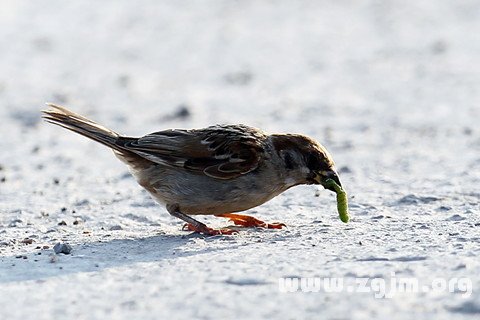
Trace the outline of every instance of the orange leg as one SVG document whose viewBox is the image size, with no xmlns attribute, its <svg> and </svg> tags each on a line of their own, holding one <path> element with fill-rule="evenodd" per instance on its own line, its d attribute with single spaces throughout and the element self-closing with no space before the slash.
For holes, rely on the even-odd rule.
<svg viewBox="0 0 480 320">
<path fill-rule="evenodd" d="M 188 223 L 183 226 L 183 230 L 188 231 L 192 231 L 205 234 L 206 235 L 230 235 L 239 232 L 236 230 L 227 228 L 218 230 L 207 227 L 206 225 L 188 215 L 181 212 L 178 205 L 167 205 L 167 209 L 169 213 L 173 216 L 178 218 Z"/>
<path fill-rule="evenodd" d="M 282 229 L 282 227 L 286 227 L 287 226 L 283 223 L 265 223 L 265 222 L 248 215 L 243 215 L 237 214 L 228 213 L 224 214 L 219 214 L 214 216 L 220 217 L 227 218 L 231 221 L 236 225 L 238 225 L 246 227 L 257 227 L 271 229 Z"/>
<path fill-rule="evenodd" d="M 218 235 L 229 235 L 236 234 L 239 232 L 237 231 L 238 230 L 225 228 L 221 229 L 215 229 L 208 227 L 204 225 L 196 226 L 190 223 L 188 223 L 183 226 L 182 230 L 187 231 L 192 231 L 200 233 L 211 236 Z"/>
</svg>

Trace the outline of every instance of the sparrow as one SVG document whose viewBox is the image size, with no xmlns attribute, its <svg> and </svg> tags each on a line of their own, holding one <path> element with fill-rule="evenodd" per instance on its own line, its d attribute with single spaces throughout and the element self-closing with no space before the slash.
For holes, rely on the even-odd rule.
<svg viewBox="0 0 480 320">
<path fill-rule="evenodd" d="M 213 229 L 192 217 L 198 215 L 212 215 L 229 219 L 236 225 L 246 227 L 259 227 L 273 229 L 280 229 L 286 225 L 282 223 L 266 223 L 253 217 L 234 213 L 247 210 L 263 204 L 291 187 L 304 184 L 322 185 L 326 189 L 336 192 L 331 184 L 325 182 L 330 179 L 341 185 L 333 160 L 326 148 L 311 138 L 297 134 L 268 134 L 259 129 L 241 124 L 235 125 L 216 125 L 200 129 L 171 129 L 155 132 L 138 138 L 123 136 L 111 130 L 65 108 L 54 104 L 46 104 L 50 107 L 42 112 L 42 116 L 46 121 L 75 132 L 111 148 L 116 156 L 125 163 L 136 180 L 158 203 L 163 204 L 171 215 L 186 222 L 184 229 L 208 235 L 231 234 L 239 232 L 231 228 Z"/>
</svg>

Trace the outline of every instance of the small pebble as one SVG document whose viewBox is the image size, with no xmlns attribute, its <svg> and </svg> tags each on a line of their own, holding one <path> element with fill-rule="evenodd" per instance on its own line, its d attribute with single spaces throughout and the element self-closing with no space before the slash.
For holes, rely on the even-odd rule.
<svg viewBox="0 0 480 320">
<path fill-rule="evenodd" d="M 172 117 L 176 119 L 179 118 L 187 118 L 191 116 L 191 113 L 187 105 L 180 105 L 177 110 Z"/>
<path fill-rule="evenodd" d="M 21 243 L 28 244 L 32 244 L 34 241 L 35 240 L 28 238 L 26 238 L 22 240 Z"/>
<path fill-rule="evenodd" d="M 339 168 L 338 172 L 344 174 L 352 173 L 352 171 L 350 167 L 346 166 L 341 166 L 343 167 Z"/>
<path fill-rule="evenodd" d="M 459 221 L 466 220 L 466 218 L 458 214 L 455 214 L 445 220 L 450 221 Z"/>
<path fill-rule="evenodd" d="M 179 120 L 177 119 L 183 120 L 188 118 L 191 116 L 191 112 L 190 111 L 189 106 L 182 104 L 180 105 L 179 105 L 176 111 L 170 115 L 164 116 L 161 120 L 168 121 L 175 120 Z"/>
<path fill-rule="evenodd" d="M 458 270 L 465 269 L 467 268 L 466 264 L 462 263 L 460 263 L 460 264 L 456 266 L 453 270 Z"/>
<path fill-rule="evenodd" d="M 452 210 L 452 207 L 448 206 L 441 206 L 437 208 L 437 211 L 448 211 Z"/>
<path fill-rule="evenodd" d="M 61 221 L 57 224 L 60 226 L 65 226 L 68 224 L 66 222 L 62 220 L 63 221 Z"/>
<path fill-rule="evenodd" d="M 54 249 L 53 247 L 55 253 L 57 254 L 61 253 L 68 254 L 70 254 L 72 250 L 71 244 L 70 246 L 68 243 L 57 243 L 56 245 L 55 243 Z"/>
<path fill-rule="evenodd" d="M 111 231 L 119 230 L 123 230 L 122 226 L 118 225 L 115 225 L 111 227 L 108 229 Z"/>
<path fill-rule="evenodd" d="M 16 227 L 20 224 L 24 222 L 20 219 L 16 219 L 12 221 L 11 221 L 8 226 L 11 227 Z"/>
</svg>

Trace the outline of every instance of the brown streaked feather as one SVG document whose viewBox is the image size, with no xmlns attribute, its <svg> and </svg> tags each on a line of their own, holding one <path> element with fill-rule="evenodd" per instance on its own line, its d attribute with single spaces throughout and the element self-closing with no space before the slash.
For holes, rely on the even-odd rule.
<svg viewBox="0 0 480 320">
<path fill-rule="evenodd" d="M 137 139 L 133 138 L 119 138 L 117 144 L 123 148 L 142 156 L 151 161 L 165 165 L 181 167 L 219 179 L 231 179 L 255 170 L 258 166 L 264 151 L 262 145 L 267 136 L 257 129 L 241 125 L 226 125 L 222 126 L 214 126 L 203 129 L 185 130 L 167 130 L 154 133 Z"/>
</svg>

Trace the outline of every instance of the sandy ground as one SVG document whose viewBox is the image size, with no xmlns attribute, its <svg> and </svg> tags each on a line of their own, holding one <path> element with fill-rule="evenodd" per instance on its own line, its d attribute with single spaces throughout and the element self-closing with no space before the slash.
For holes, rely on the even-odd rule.
<svg viewBox="0 0 480 320">
<path fill-rule="evenodd" d="M 0 319 L 159 319 L 265 318 L 294 319 L 478 319 L 480 312 L 480 128 L 480 62 L 480 3 L 476 1 L 152 1 L 0 1 Z M 248 229 L 235 236 L 205 237 L 181 231 L 182 224 L 153 202 L 107 148 L 41 121 L 38 113 L 46 101 L 64 104 L 126 135 L 140 135 L 170 127 L 201 127 L 217 123 L 245 123 L 273 132 L 305 133 L 321 141 L 333 154 L 349 194 L 353 219 L 347 226 L 337 218 L 334 195 L 313 186 L 296 187 L 249 213 L 265 220 L 286 222 L 288 229 L 277 231 Z M 359 277 L 389 281 L 395 276 L 416 278 L 424 286 L 436 279 L 469 278 L 473 291 L 468 297 L 462 290 L 398 293 L 391 298 L 377 299 L 373 292 L 280 292 L 280 277 L 339 277 L 352 284 Z M 72 254 L 54 254 L 55 243 L 70 243 Z M 203 221 L 217 227 L 229 224 L 223 219 L 205 217 Z"/>
</svg>

